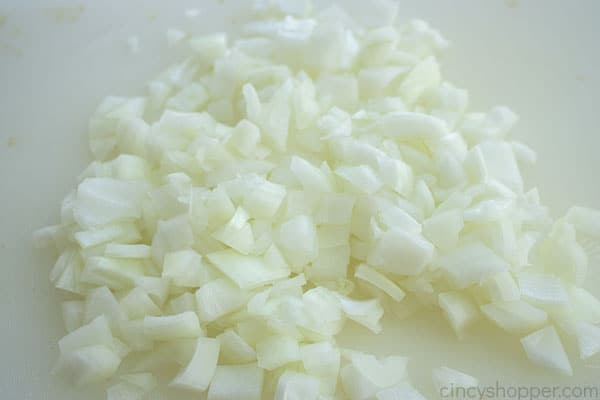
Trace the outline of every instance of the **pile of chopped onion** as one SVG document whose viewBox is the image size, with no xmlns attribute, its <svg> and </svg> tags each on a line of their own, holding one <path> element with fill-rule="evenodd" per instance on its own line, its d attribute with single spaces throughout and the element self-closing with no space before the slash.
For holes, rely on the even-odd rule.
<svg viewBox="0 0 600 400">
<path fill-rule="evenodd" d="M 221 33 L 198 37 L 173 29 L 167 34 L 170 45 L 189 44 L 189 57 L 150 81 L 146 97 L 106 97 L 90 121 L 90 146 L 94 159 L 61 206 L 61 223 L 36 232 L 39 243 L 54 243 L 61 253 L 49 277 L 56 288 L 74 294 L 62 307 L 67 334 L 59 343 L 60 355 L 55 370 L 77 385 L 107 383 L 107 400 L 138 399 L 162 383 L 193 393 L 206 392 L 209 400 L 423 399 L 406 376 L 407 358 L 395 355 L 381 357 L 337 347 L 335 338 L 349 319 L 378 334 L 384 313 L 401 309 L 404 302 L 441 310 L 458 336 L 463 336 L 475 320 L 484 318 L 520 339 L 530 361 L 569 375 L 573 371 L 562 341 L 573 337 L 584 360 L 600 352 L 600 302 L 582 287 L 590 259 L 599 254 L 600 212 L 576 206 L 564 217 L 553 222 L 535 189 L 526 190 L 519 169 L 536 161 L 534 152 L 508 134 L 518 117 L 505 106 L 485 112 L 467 112 L 468 93 L 443 80 L 435 54 L 447 46 L 447 40 L 421 20 L 397 24 L 397 5 L 377 0 L 356 25 L 335 6 L 313 16 L 308 0 L 282 0 L 256 4 L 256 20 L 243 25 L 241 36 L 233 40 Z M 432 373 L 433 385 L 477 386 L 476 378 L 443 366 Z"/>
</svg>

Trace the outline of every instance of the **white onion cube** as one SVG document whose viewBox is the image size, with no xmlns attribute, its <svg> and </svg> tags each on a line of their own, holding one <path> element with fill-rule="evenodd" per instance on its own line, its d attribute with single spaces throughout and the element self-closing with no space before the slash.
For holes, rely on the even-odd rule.
<svg viewBox="0 0 600 400">
<path fill-rule="evenodd" d="M 258 342 L 256 348 L 256 353 L 259 366 L 267 370 L 273 370 L 286 364 L 300 359 L 300 355 L 298 343 L 295 339 L 287 336 L 269 336 Z"/>
<path fill-rule="evenodd" d="M 554 327 L 548 326 L 529 335 L 521 339 L 522 345 L 529 359 L 536 364 L 550 368 L 569 376 L 573 374 L 572 368 L 567 355 L 560 339 Z"/>
<path fill-rule="evenodd" d="M 438 303 L 440 307 L 444 312 L 452 327 L 456 334 L 460 337 L 463 335 L 464 331 L 478 316 L 479 312 L 472 301 L 464 294 L 460 292 L 445 292 L 438 295 Z"/>
<path fill-rule="evenodd" d="M 286 278 L 290 273 L 289 267 L 284 264 L 269 263 L 264 259 L 260 257 L 243 255 L 231 250 L 225 250 L 219 252 L 211 253 L 207 255 L 208 260 L 242 289 L 251 289 L 256 288 L 280 279 Z"/>
<path fill-rule="evenodd" d="M 220 362 L 224 364 L 242 364 L 254 361 L 256 360 L 256 353 L 253 347 L 248 344 L 238 333 L 231 329 L 228 329 L 216 337 L 220 342 Z"/>
<path fill-rule="evenodd" d="M 398 229 L 391 229 L 383 234 L 379 239 L 369 254 L 368 259 L 369 264 L 383 271 L 396 275 L 416 275 L 422 272 L 426 266 L 431 261 L 433 254 L 433 245 L 424 239 L 419 235 L 412 234 Z"/>
<path fill-rule="evenodd" d="M 244 365 L 218 366 L 212 379 L 208 393 L 207 400 L 260 400 L 262 395 L 264 371 L 255 364 L 246 364 Z"/>
<path fill-rule="evenodd" d="M 370 283 L 371 284 L 384 292 L 397 302 L 401 301 L 405 296 L 405 292 L 396 284 L 386 276 L 365 264 L 361 264 L 356 268 L 355 277 Z"/>
<path fill-rule="evenodd" d="M 162 277 L 170 280 L 174 286 L 189 288 L 199 287 L 206 283 L 209 278 L 209 273 L 206 266 L 202 264 L 201 256 L 196 252 L 192 250 L 183 250 L 179 251 L 166 253 L 164 257 Z"/>
<path fill-rule="evenodd" d="M 200 392 L 204 392 L 208 387 L 215 373 L 219 352 L 220 345 L 218 340 L 209 338 L 198 338 L 196 342 L 196 346 L 191 360 L 187 366 L 174 378 L 170 385 L 174 387 L 183 388 L 191 391 Z"/>
<path fill-rule="evenodd" d="M 540 327 L 547 321 L 548 317 L 546 312 L 529 304 L 524 301 L 518 300 L 506 302 L 486 304 L 481 306 L 481 310 L 486 317 L 506 331 L 513 333 L 518 333 L 527 332 Z"/>
<path fill-rule="evenodd" d="M 202 322 L 211 322 L 223 316 L 244 306 L 249 297 L 248 294 L 232 283 L 224 279 L 216 279 L 204 285 L 195 292 L 197 302 L 198 316 Z"/>
<path fill-rule="evenodd" d="M 486 246 L 480 243 L 472 243 L 451 250 L 447 253 L 437 258 L 434 263 L 447 273 L 452 283 L 459 289 L 481 282 L 491 275 L 510 269 L 510 265 L 498 256 L 490 249 Z"/>
<path fill-rule="evenodd" d="M 274 400 L 317 400 L 319 396 L 319 380 L 315 377 L 310 375 L 289 371 L 285 371 L 280 377 L 277 386 L 274 398 Z"/>
<path fill-rule="evenodd" d="M 193 312 L 185 312 L 180 314 L 169 316 L 146 316 L 144 319 L 144 332 L 146 336 L 155 340 L 169 340 L 185 338 L 194 338 L 202 335 L 202 331 L 200 327 L 197 315 Z"/>
</svg>

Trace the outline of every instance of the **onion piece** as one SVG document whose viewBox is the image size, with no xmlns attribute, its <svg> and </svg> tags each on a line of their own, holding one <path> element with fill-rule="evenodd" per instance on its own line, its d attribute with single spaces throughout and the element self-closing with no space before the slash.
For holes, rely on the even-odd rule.
<svg viewBox="0 0 600 400">
<path fill-rule="evenodd" d="M 586 322 L 576 322 L 574 328 L 574 329 L 577 340 L 580 358 L 584 360 L 592 357 L 600 352 L 600 327 Z"/>
<path fill-rule="evenodd" d="M 260 400 L 262 392 L 264 373 L 263 369 L 259 368 L 254 364 L 244 364 L 246 365 L 224 366 L 217 366 L 209 388 L 207 400 L 236 400 L 240 399 L 251 400 Z"/>
<path fill-rule="evenodd" d="M 311 217 L 304 215 L 299 215 L 290 219 L 282 224 L 279 231 L 279 242 L 286 258 L 293 266 L 300 266 L 314 260 L 318 254 L 318 248 L 316 227 Z"/>
<path fill-rule="evenodd" d="M 271 336 L 265 338 L 257 343 L 256 348 L 256 354 L 258 362 L 258 366 L 267 370 L 272 370 L 280 367 L 286 364 L 300 359 L 300 352 L 298 342 L 293 338 L 285 336 Z"/>
<path fill-rule="evenodd" d="M 251 226 L 248 222 L 249 216 L 247 212 L 239 206 L 231 219 L 224 225 L 213 233 L 212 237 L 216 239 L 225 245 L 232 248 L 238 252 L 244 254 L 248 254 L 254 250 L 255 243 Z"/>
<path fill-rule="evenodd" d="M 527 300 L 535 304 L 544 305 L 566 304 L 569 300 L 567 292 L 560 280 L 550 275 L 522 272 L 517 277 L 522 297 Z"/>
<path fill-rule="evenodd" d="M 280 377 L 277 386 L 276 392 L 274 398 L 276 400 L 293 400 L 317 400 L 319 397 L 319 381 L 316 377 L 301 373 L 289 371 L 286 370 Z"/>
<path fill-rule="evenodd" d="M 340 352 L 338 348 L 330 342 L 319 342 L 317 343 L 302 345 L 300 348 L 300 353 L 305 371 L 314 376 L 319 377 L 320 383 L 320 392 L 332 396 L 335 392 L 340 366 Z"/>
<path fill-rule="evenodd" d="M 249 295 L 225 279 L 216 279 L 204 285 L 195 292 L 197 303 L 199 319 L 203 322 L 210 322 L 218 319 L 229 313 L 242 307 L 249 298 Z"/>
<path fill-rule="evenodd" d="M 220 353 L 219 362 L 222 364 L 242 364 L 254 361 L 256 360 L 256 353 L 253 347 L 248 344 L 238 333 L 231 329 L 227 329 L 221 334 L 216 337 L 220 342 Z"/>
<path fill-rule="evenodd" d="M 405 296 L 405 292 L 391 280 L 384 275 L 364 264 L 360 264 L 357 268 L 355 273 L 355 277 L 363 280 L 373 285 L 384 292 L 397 302 L 401 301 Z"/>
<path fill-rule="evenodd" d="M 566 353 L 559 337 L 554 327 L 549 326 L 522 338 L 521 342 L 528 357 L 532 362 L 558 371 L 566 375 L 571 376 L 573 371 Z"/>
<path fill-rule="evenodd" d="M 493 302 L 503 302 L 520 300 L 521 294 L 520 290 L 511 274 L 508 272 L 502 272 L 495 275 L 483 282 L 482 286 L 487 292 Z"/>
<path fill-rule="evenodd" d="M 130 291 L 120 300 L 120 304 L 129 319 L 140 319 L 147 315 L 153 316 L 157 316 L 161 314 L 161 310 L 152 300 L 145 290 L 140 287 L 135 287 Z"/>
<path fill-rule="evenodd" d="M 146 259 L 151 256 L 151 249 L 148 245 L 134 244 L 129 245 L 125 244 L 121 244 L 109 243 L 105 249 L 104 256 L 112 258 L 125 258 Z"/>
<path fill-rule="evenodd" d="M 498 256 L 486 246 L 480 243 L 473 243 L 458 247 L 443 255 L 434 260 L 434 264 L 446 272 L 451 281 L 457 288 L 462 289 L 472 284 L 481 282 L 486 278 L 496 273 L 506 271 L 510 269 L 510 265 Z"/>
<path fill-rule="evenodd" d="M 205 265 L 203 265 L 201 256 L 196 252 L 192 250 L 181 250 L 183 251 L 172 252 L 165 254 L 162 273 L 162 277 L 169 280 L 175 286 L 190 288 L 199 287 L 206 283 L 210 278 L 210 273 Z"/>
<path fill-rule="evenodd" d="M 445 251 L 455 247 L 458 243 L 459 235 L 464 226 L 464 222 L 461 213 L 457 210 L 452 210 L 439 213 L 432 216 L 423 222 L 423 235 L 438 248 Z"/>
<path fill-rule="evenodd" d="M 548 318 L 548 314 L 544 311 L 531 305 L 524 301 L 519 300 L 499 303 L 485 304 L 480 307 L 483 314 L 493 322 L 510 333 L 518 333 L 529 332 L 544 325 Z"/>
<path fill-rule="evenodd" d="M 194 338 L 203 335 L 198 318 L 194 312 L 186 312 L 171 316 L 145 316 L 143 324 L 145 336 L 154 340 L 170 340 L 182 338 Z"/>
<path fill-rule="evenodd" d="M 263 258 L 259 257 L 242 255 L 231 250 L 226 250 L 218 252 L 207 254 L 208 260 L 233 281 L 242 289 L 253 289 L 289 276 L 290 272 L 289 268 L 284 262 L 283 264 L 270 262 L 267 257 Z"/>
<path fill-rule="evenodd" d="M 465 294 L 458 292 L 446 292 L 438 294 L 438 303 L 440 307 L 444 312 L 452 327 L 458 337 L 462 337 L 466 328 L 479 316 L 479 312 L 473 303 Z"/>
<path fill-rule="evenodd" d="M 187 366 L 179 372 L 179 374 L 174 378 L 170 384 L 171 386 L 197 392 L 204 392 L 208 387 L 215 374 L 220 346 L 218 340 L 214 339 L 201 337 L 197 339 L 193 357 Z"/>
<path fill-rule="evenodd" d="M 396 228 L 383 233 L 368 256 L 368 262 L 375 267 L 389 273 L 397 275 L 416 275 L 422 272 L 426 266 L 431 261 L 433 254 L 433 245 L 421 237 Z"/>
<path fill-rule="evenodd" d="M 120 357 L 112 350 L 108 347 L 101 345 L 91 345 L 93 346 L 82 347 L 62 355 L 61 356 L 55 368 L 56 372 L 62 374 L 76 386 L 80 386 L 97 383 L 101 382 L 109 378 L 115 373 L 121 362 Z"/>
<path fill-rule="evenodd" d="M 348 318 L 349 318 L 375 333 L 380 333 L 382 329 L 380 322 L 380 320 L 383 315 L 383 309 L 378 299 L 362 300 L 354 300 L 340 295 L 339 298 L 342 309 Z"/>
<path fill-rule="evenodd" d="M 399 92 L 403 98 L 407 103 L 412 104 L 427 90 L 440 84 L 440 76 L 439 65 L 434 57 L 427 57 L 413 68 L 402 82 L 399 88 Z"/>
</svg>

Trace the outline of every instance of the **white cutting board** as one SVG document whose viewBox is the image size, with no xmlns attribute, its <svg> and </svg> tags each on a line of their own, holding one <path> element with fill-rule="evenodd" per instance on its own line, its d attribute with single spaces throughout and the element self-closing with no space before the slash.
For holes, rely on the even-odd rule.
<svg viewBox="0 0 600 400">
<path fill-rule="evenodd" d="M 102 399 L 92 391 L 76 392 L 48 376 L 57 353 L 56 341 L 63 334 L 58 305 L 59 295 L 50 288 L 47 277 L 52 262 L 51 254 L 31 249 L 31 231 L 57 221 L 60 199 L 76 183 L 76 177 L 88 161 L 85 144 L 86 121 L 101 98 L 109 94 L 132 95 L 139 93 L 144 83 L 177 55 L 167 48 L 164 33 L 168 27 L 182 27 L 198 33 L 231 28 L 236 10 L 231 0 L 136 0 L 68 1 L 46 0 L 0 0 L 0 269 L 0 315 L 4 319 L 0 333 L 0 398 L 17 400 Z M 573 203 L 600 207 L 600 187 L 598 183 L 600 135 L 600 111 L 598 104 L 600 89 L 600 52 L 598 47 L 600 2 L 595 0 L 568 1 L 564 0 L 453 0 L 401 1 L 401 19 L 421 17 L 440 29 L 455 44 L 442 58 L 446 77 L 470 90 L 473 108 L 486 109 L 497 104 L 509 105 L 522 116 L 516 134 L 540 152 L 537 168 L 527 172 L 528 182 L 539 187 L 542 195 L 557 216 Z M 376 352 L 405 354 L 412 357 L 410 372 L 416 385 L 432 398 L 429 379 L 430 368 L 444 364 L 478 376 L 484 382 L 556 384 L 600 383 L 600 359 L 592 360 L 590 367 L 574 361 L 575 377 L 565 379 L 528 364 L 516 338 L 505 336 L 487 326 L 478 327 L 470 340 L 459 342 L 438 314 L 400 323 L 386 323 L 384 333 L 376 337 L 354 325 L 339 339 L 342 344 Z M 132 56 L 125 39 L 133 34 L 140 39 L 141 52 Z M 596 268 L 589 283 L 600 295 L 600 270 Z M 184 17 L 184 9 L 199 8 L 203 14 L 193 19 Z"/>
</svg>

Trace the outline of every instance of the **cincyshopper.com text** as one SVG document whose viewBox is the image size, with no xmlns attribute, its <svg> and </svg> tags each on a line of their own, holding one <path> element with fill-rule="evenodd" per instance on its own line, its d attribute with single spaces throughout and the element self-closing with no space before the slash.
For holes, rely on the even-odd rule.
<svg viewBox="0 0 600 400">
<path fill-rule="evenodd" d="M 560 399 L 569 400 L 573 399 L 594 400 L 600 400 L 600 386 L 588 385 L 556 386 L 524 385 L 507 385 L 497 381 L 495 385 L 484 386 L 461 387 L 452 385 L 440 387 L 440 395 L 442 399 L 463 400 L 469 400 L 473 399 L 480 400 L 540 400 L 549 399 L 556 400 Z"/>
</svg>

